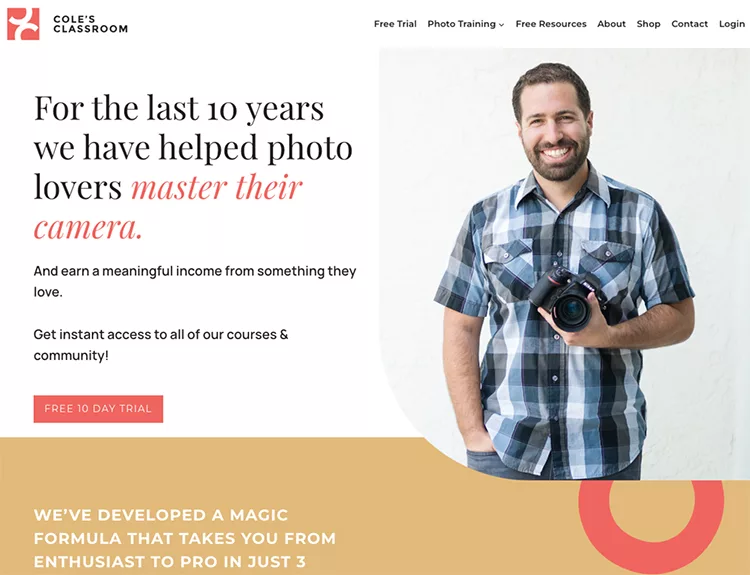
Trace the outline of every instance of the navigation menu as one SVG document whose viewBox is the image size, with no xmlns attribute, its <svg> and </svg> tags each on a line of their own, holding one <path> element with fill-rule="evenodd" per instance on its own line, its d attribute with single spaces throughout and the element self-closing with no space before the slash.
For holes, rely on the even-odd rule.
<svg viewBox="0 0 750 575">
<path fill-rule="evenodd" d="M 527 30 L 580 29 L 592 28 L 605 29 L 635 29 L 658 30 L 662 28 L 686 29 L 690 30 L 699 29 L 710 29 L 735 30 L 748 27 L 745 20 L 676 20 L 666 21 L 641 19 L 635 20 L 613 20 L 603 19 L 588 21 L 569 21 L 540 19 L 530 20 L 517 19 L 508 21 L 511 28 Z M 373 20 L 373 27 L 380 29 L 413 29 L 417 28 L 440 29 L 485 29 L 494 30 L 503 28 L 506 22 L 487 19 L 461 19 L 455 20 L 415 19 L 379 20 Z"/>
</svg>

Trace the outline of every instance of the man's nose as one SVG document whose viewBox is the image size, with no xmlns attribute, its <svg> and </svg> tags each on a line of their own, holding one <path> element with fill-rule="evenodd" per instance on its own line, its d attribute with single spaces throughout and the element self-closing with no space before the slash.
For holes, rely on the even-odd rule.
<svg viewBox="0 0 750 575">
<path fill-rule="evenodd" d="M 564 135 L 560 127 L 557 122 L 547 122 L 545 133 L 545 137 L 549 142 L 554 144 L 558 142 L 563 139 Z"/>
</svg>

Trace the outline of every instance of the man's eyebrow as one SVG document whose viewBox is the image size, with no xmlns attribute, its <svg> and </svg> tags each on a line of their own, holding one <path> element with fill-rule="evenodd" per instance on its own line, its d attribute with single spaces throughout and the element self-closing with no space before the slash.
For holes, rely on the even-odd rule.
<svg viewBox="0 0 750 575">
<path fill-rule="evenodd" d="M 555 116 L 559 116 L 568 114 L 569 115 L 577 115 L 577 112 L 573 109 L 566 109 L 555 112 Z M 543 118 L 546 114 L 541 113 L 538 113 L 527 116 L 526 121 L 538 118 Z"/>
</svg>

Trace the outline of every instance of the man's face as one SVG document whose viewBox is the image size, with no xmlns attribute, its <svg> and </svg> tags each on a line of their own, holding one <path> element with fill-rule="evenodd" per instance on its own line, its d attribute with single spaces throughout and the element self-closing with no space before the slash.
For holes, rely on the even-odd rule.
<svg viewBox="0 0 750 575">
<path fill-rule="evenodd" d="M 570 83 L 560 83 L 540 84 L 525 87 L 520 96 L 521 112 L 521 122 L 516 124 L 527 157 L 536 172 L 546 179 L 552 181 L 564 181 L 570 179 L 586 161 L 593 125 L 593 111 L 585 118 L 579 106 L 575 87 Z"/>
</svg>

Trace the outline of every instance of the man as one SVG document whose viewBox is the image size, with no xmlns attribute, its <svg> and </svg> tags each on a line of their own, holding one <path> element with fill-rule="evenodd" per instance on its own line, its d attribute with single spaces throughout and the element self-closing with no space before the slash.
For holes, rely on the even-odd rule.
<svg viewBox="0 0 750 575">
<path fill-rule="evenodd" d="M 641 452 L 646 434 L 646 401 L 639 387 L 642 363 L 641 350 L 680 343 L 690 336 L 694 326 L 693 293 L 677 239 L 660 205 L 647 194 L 599 174 L 587 159 L 594 120 L 588 90 L 579 76 L 567 65 L 546 63 L 529 70 L 517 81 L 512 97 L 518 134 L 533 170 L 527 178 L 477 203 L 466 218 L 435 299 L 444 306 L 444 370 L 470 467 L 500 477 L 520 479 L 640 479 Z M 593 293 L 588 299 L 592 318 L 583 330 L 572 333 L 561 330 L 546 311 L 529 303 L 528 294 L 543 274 L 558 267 L 597 276 L 612 318 L 608 324 Z M 484 317 L 489 311 L 491 336 L 481 368 L 478 360 L 479 336 Z M 637 308 L 642 301 L 648 310 L 640 316 Z"/>
</svg>

